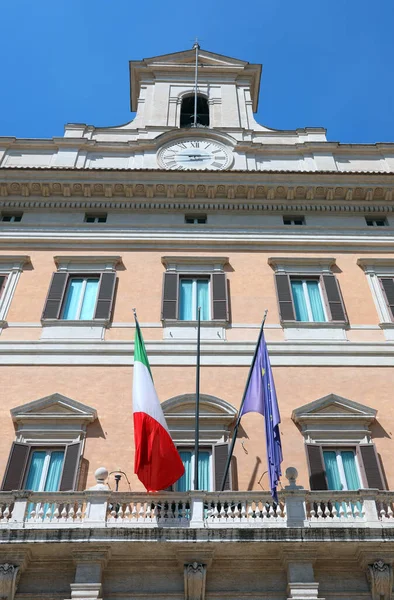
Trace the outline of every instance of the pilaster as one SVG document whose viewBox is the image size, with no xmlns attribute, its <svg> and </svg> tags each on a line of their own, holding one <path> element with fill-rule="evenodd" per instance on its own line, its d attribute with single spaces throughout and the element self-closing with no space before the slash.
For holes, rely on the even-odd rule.
<svg viewBox="0 0 394 600">
<path fill-rule="evenodd" d="M 71 590 L 71 600 L 97 600 L 102 598 L 102 573 L 110 557 L 110 551 L 109 547 L 101 547 L 98 549 L 89 549 L 78 551 L 73 553 L 73 559 L 76 567 L 74 583 L 70 584 Z"/>
</svg>

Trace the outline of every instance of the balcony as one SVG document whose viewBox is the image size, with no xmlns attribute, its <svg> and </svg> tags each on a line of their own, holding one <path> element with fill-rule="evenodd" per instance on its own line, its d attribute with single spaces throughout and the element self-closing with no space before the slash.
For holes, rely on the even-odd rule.
<svg viewBox="0 0 394 600">
<path fill-rule="evenodd" d="M 96 472 L 97 486 L 82 492 L 32 492 L 24 491 L 0 493 L 0 529 L 14 530 L 79 529 L 154 529 L 163 528 L 183 530 L 192 529 L 214 530 L 265 529 L 373 528 L 378 529 L 394 526 L 394 493 L 370 489 L 343 492 L 337 491 L 308 491 L 296 485 L 296 469 L 288 469 L 286 473 L 290 483 L 279 494 L 278 504 L 274 503 L 270 494 L 264 491 L 242 492 L 187 492 L 183 493 L 167 492 L 151 493 L 129 492 L 113 492 L 105 484 L 101 474 L 106 470 L 100 469 Z"/>
</svg>

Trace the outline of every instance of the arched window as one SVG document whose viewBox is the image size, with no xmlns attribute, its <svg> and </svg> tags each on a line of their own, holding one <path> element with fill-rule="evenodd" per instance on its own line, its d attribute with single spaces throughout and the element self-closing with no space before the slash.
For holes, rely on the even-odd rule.
<svg viewBox="0 0 394 600">
<path fill-rule="evenodd" d="M 194 125 L 194 107 L 195 99 L 194 95 L 190 95 L 183 98 L 181 106 L 180 127 L 188 127 Z M 209 126 L 209 108 L 207 99 L 205 97 L 198 95 L 197 98 L 197 126 Z"/>
<path fill-rule="evenodd" d="M 236 409 L 230 404 L 222 399 L 201 393 L 199 414 L 200 428 L 200 445 L 198 465 L 199 477 L 199 489 L 207 491 L 220 490 L 225 465 L 229 450 L 228 446 L 231 426 L 237 415 Z M 186 491 L 193 488 L 195 428 L 195 394 L 191 393 L 171 398 L 162 403 L 162 407 L 171 436 L 177 447 L 185 467 L 185 473 L 179 481 L 174 486 L 174 491 Z M 225 489 L 233 489 L 232 468 L 226 481 Z"/>
</svg>

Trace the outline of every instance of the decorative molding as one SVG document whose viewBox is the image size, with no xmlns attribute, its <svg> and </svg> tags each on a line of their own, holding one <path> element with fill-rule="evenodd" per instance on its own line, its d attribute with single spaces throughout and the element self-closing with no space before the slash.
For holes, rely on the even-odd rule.
<svg viewBox="0 0 394 600">
<path fill-rule="evenodd" d="M 167 269 L 171 268 L 171 265 L 177 264 L 182 265 L 198 265 L 215 264 L 219 265 L 223 268 L 229 261 L 229 257 L 207 256 L 163 256 L 161 259 L 162 264 L 167 267 Z"/>
<path fill-rule="evenodd" d="M 111 365 L 132 366 L 134 346 L 133 341 L 37 341 L 0 341 L 0 365 L 27 365 L 31 366 L 44 365 Z M 282 342 L 268 341 L 268 347 L 272 366 L 336 366 L 381 367 L 394 366 L 394 341 L 376 342 L 348 342 L 307 340 L 303 341 Z M 204 340 L 201 345 L 201 365 L 206 366 L 250 366 L 255 348 L 255 341 L 233 342 Z M 176 365 L 195 366 L 195 340 L 146 341 L 146 349 L 152 366 Z"/>
<path fill-rule="evenodd" d="M 200 424 L 200 438 L 203 443 L 218 443 L 223 437 L 227 438 L 230 426 L 236 417 L 237 411 L 231 404 L 219 398 L 201 393 L 200 398 L 200 410 L 199 414 Z M 173 439 L 180 443 L 189 443 L 193 442 L 195 433 L 195 393 L 188 393 L 168 399 L 162 403 L 162 408 L 170 431 Z"/>
<path fill-rule="evenodd" d="M 34 440 L 65 440 L 69 441 L 83 437 L 87 425 L 97 419 L 97 411 L 89 406 L 76 401 L 58 393 L 55 393 L 45 397 L 11 409 L 11 417 L 16 426 L 16 434 L 18 441 L 30 442 Z"/>
<path fill-rule="evenodd" d="M 302 406 L 294 410 L 291 417 L 294 422 L 301 427 L 302 432 L 307 442 L 325 443 L 342 441 L 347 442 L 369 442 L 371 438 L 370 425 L 376 420 L 377 410 L 334 394 L 330 394 L 326 396 Z"/>
<path fill-rule="evenodd" d="M 0 257 L 0 273 L 8 276 L 0 298 L 0 322 L 2 323 L 1 327 L 6 326 L 6 317 L 18 282 L 21 274 L 24 268 L 31 267 L 30 257 L 26 255 L 4 255 Z"/>
<path fill-rule="evenodd" d="M 378 560 L 368 566 L 367 577 L 370 585 L 372 600 L 391 600 L 392 596 L 393 580 L 393 569 L 391 565 L 386 563 L 382 560 Z"/>
<path fill-rule="evenodd" d="M 184 582 L 185 600 L 205 600 L 206 574 L 206 565 L 195 561 L 195 562 L 184 565 Z"/>
<path fill-rule="evenodd" d="M 300 271 L 304 273 L 312 271 L 322 273 L 320 272 L 332 273 L 332 268 L 336 263 L 336 259 L 334 258 L 313 257 L 307 256 L 302 257 L 272 257 L 268 258 L 268 264 L 274 268 L 275 272 L 286 272 L 288 273 L 295 272 L 299 273 Z"/>
<path fill-rule="evenodd" d="M 93 271 L 113 271 L 122 264 L 122 258 L 119 256 L 108 256 L 104 255 L 100 256 L 55 256 L 54 261 L 57 267 L 58 271 L 76 271 L 80 272 Z"/>
<path fill-rule="evenodd" d="M 19 570 L 19 566 L 13 565 L 8 563 L 0 564 L 0 600 L 14 600 L 17 584 L 17 579 Z"/>
</svg>

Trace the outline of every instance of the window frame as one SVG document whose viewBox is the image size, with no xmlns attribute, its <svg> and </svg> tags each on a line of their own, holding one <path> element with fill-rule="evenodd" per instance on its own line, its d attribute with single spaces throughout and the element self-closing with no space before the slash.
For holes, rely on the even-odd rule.
<svg viewBox="0 0 394 600">
<path fill-rule="evenodd" d="M 330 313 L 327 299 L 323 282 L 321 276 L 305 275 L 290 275 L 290 289 L 292 296 L 292 300 L 294 308 L 295 318 L 296 316 L 296 311 L 293 291 L 291 284 L 292 281 L 301 281 L 302 285 L 305 302 L 308 314 L 308 321 L 294 320 L 298 323 L 326 323 L 330 322 L 328 317 Z M 323 311 L 325 319 L 324 321 L 317 321 L 313 320 L 312 308 L 310 301 L 309 292 L 307 286 L 307 281 L 317 281 Z"/>
<path fill-rule="evenodd" d="M 306 257 L 269 257 L 268 264 L 274 269 L 276 292 L 280 321 L 285 330 L 302 329 L 316 330 L 314 334 L 311 330 L 309 335 L 316 339 L 320 336 L 329 339 L 334 335 L 339 339 L 347 339 L 344 330 L 350 326 L 346 310 L 346 306 L 342 295 L 339 282 L 333 270 L 336 263 L 335 258 Z M 295 307 L 291 285 L 291 279 L 309 279 L 307 278 L 318 279 L 320 283 L 320 292 L 324 310 L 327 320 L 322 322 L 316 321 L 297 321 Z M 289 330 L 286 335 L 295 335 Z M 324 333 L 324 330 L 338 330 Z M 333 318 L 335 316 L 344 318 Z"/>
<path fill-rule="evenodd" d="M 85 213 L 84 220 L 85 223 L 92 224 L 102 224 L 107 222 L 108 214 L 106 213 L 95 213 L 89 214 L 91 213 Z M 94 220 L 89 220 L 89 219 L 93 219 Z"/>
<path fill-rule="evenodd" d="M 211 120 L 211 113 L 209 103 L 209 99 L 206 94 L 199 92 L 197 95 L 197 121 L 196 125 L 199 127 L 209 127 Z M 183 113 L 182 108 L 185 100 L 190 100 L 194 103 L 194 92 L 187 91 L 180 99 L 179 120 L 178 126 L 182 129 L 194 126 L 192 120 L 188 124 L 182 123 L 182 119 Z M 208 123 L 204 124 L 199 122 L 198 114 L 198 100 L 200 99 L 206 102 L 207 110 Z M 195 111 L 184 113 L 189 116 L 192 117 Z M 201 113 L 205 115 L 206 117 L 205 113 Z"/>
<path fill-rule="evenodd" d="M 201 322 L 207 322 L 212 321 L 212 296 L 211 289 L 212 285 L 210 276 L 202 275 L 184 275 L 180 274 L 178 280 L 178 287 L 179 285 L 178 293 L 179 297 L 178 306 L 178 310 L 177 321 L 197 321 L 198 319 L 197 308 L 198 310 L 197 301 L 197 293 L 198 295 L 197 282 L 200 281 L 208 281 L 208 303 L 209 319 L 202 319 L 201 317 Z M 181 319 L 180 315 L 181 311 L 181 296 L 180 292 L 182 280 L 192 280 L 192 300 L 191 313 L 196 317 L 189 320 L 185 319 Z"/>
<path fill-rule="evenodd" d="M 30 265 L 30 256 L 14 256 L 0 256 L 0 275 L 5 277 L 0 290 L 0 328 L 6 325 L 6 320 L 9 309 L 15 293 L 16 287 L 23 270 Z"/>
<path fill-rule="evenodd" d="M 210 313 L 210 320 L 200 322 L 205 326 L 226 326 L 229 322 L 229 305 L 227 277 L 223 266 L 228 263 L 228 257 L 162 257 L 162 262 L 166 269 L 163 275 L 161 314 L 161 320 L 164 326 L 176 326 L 195 325 L 197 318 L 189 321 L 179 319 L 180 299 L 180 278 L 209 279 Z M 221 317 L 217 314 L 223 313 Z M 170 291 L 167 286 L 171 286 Z"/>
<path fill-rule="evenodd" d="M 6 212 L 1 212 L 0 219 L 1 222 L 14 223 L 20 223 L 23 217 L 23 212 L 10 212 L 4 211 Z"/>
<path fill-rule="evenodd" d="M 381 217 L 373 216 L 365 216 L 366 225 L 370 227 L 385 227 L 389 226 L 389 223 L 386 215 L 385 215 Z M 377 221 L 382 221 L 383 223 L 382 225 L 378 225 Z"/>
<path fill-rule="evenodd" d="M 357 489 L 364 489 L 365 483 L 364 469 L 361 469 L 360 464 L 361 456 L 357 451 L 357 447 L 353 444 L 345 445 L 347 444 L 342 444 L 338 445 L 322 445 L 323 464 L 324 466 L 324 451 L 334 451 L 336 454 L 336 460 L 341 481 L 342 488 L 343 489 L 339 491 L 353 491 L 347 489 L 347 482 L 342 459 L 341 452 L 346 451 L 352 451 L 354 455 L 354 460 L 358 477 L 359 478 L 360 486 L 361 487 Z M 329 489 L 328 484 L 328 480 L 327 475 L 325 470 L 325 475 L 327 483 L 327 489 Z M 337 460 L 339 456 L 340 460 Z"/>
<path fill-rule="evenodd" d="M 199 446 L 199 454 L 202 452 L 209 452 L 209 487 L 210 489 L 206 491 L 210 492 L 214 491 L 214 474 L 213 453 L 213 449 L 212 445 Z M 177 445 L 177 452 L 191 452 L 191 463 L 190 467 L 191 473 L 191 484 L 190 489 L 185 491 L 194 491 L 194 479 L 195 457 L 195 448 L 191 446 L 183 445 Z M 172 487 L 174 491 L 178 491 L 177 486 L 178 480 Z"/>
<path fill-rule="evenodd" d="M 190 225 L 198 225 L 207 224 L 208 222 L 208 218 L 206 214 L 199 214 L 201 215 L 195 214 L 186 214 L 184 218 L 185 222 L 185 224 Z M 188 222 L 188 220 L 192 221 L 194 222 Z"/>
<path fill-rule="evenodd" d="M 86 322 L 97 320 L 94 316 L 96 312 L 97 305 L 101 282 L 102 273 L 80 274 L 70 273 L 64 287 L 63 297 L 61 301 L 58 320 L 61 321 L 88 321 Z M 82 279 L 83 281 L 82 288 L 78 302 L 77 314 L 80 315 L 74 319 L 64 319 L 64 313 L 71 283 L 74 279 Z M 96 295 L 93 312 L 93 317 L 89 319 L 80 319 L 86 288 L 87 282 L 89 279 L 98 281 Z"/>
<path fill-rule="evenodd" d="M 22 478 L 22 489 L 27 490 L 26 486 L 28 478 L 32 460 L 33 455 L 35 451 L 45 451 L 46 453 L 43 469 L 41 475 L 39 489 L 37 492 L 43 492 L 47 480 L 51 454 L 56 451 L 62 451 L 63 453 L 62 469 L 60 474 L 59 483 L 59 488 L 62 478 L 64 465 L 66 452 L 66 444 L 50 446 L 46 445 L 42 446 L 29 444 L 29 453 Z"/>
<path fill-rule="evenodd" d="M 56 327 L 69 327 L 70 336 L 74 334 L 72 328 L 78 327 L 80 333 L 74 332 L 79 336 L 83 333 L 81 329 L 85 328 L 86 337 L 93 336 L 101 338 L 103 327 L 109 327 L 113 314 L 117 285 L 116 268 L 123 263 L 120 256 L 55 256 L 54 258 L 57 269 L 52 275 L 42 312 L 41 321 L 44 328 L 41 337 L 47 339 L 57 336 Z M 70 320 L 62 318 L 63 311 L 69 280 L 73 277 L 99 277 L 99 283 L 93 319 L 80 319 Z M 96 316 L 98 309 L 104 316 Z M 50 329 L 54 330 L 51 334 Z M 63 275 L 63 279 L 59 275 Z"/>
<path fill-rule="evenodd" d="M 301 215 L 302 216 L 287 215 L 283 215 L 283 225 L 288 226 L 302 226 L 306 225 L 306 221 L 305 216 Z M 302 221 L 301 223 L 297 223 L 294 221 Z M 286 221 L 291 221 L 288 223 L 284 222 Z"/>
<path fill-rule="evenodd" d="M 383 279 L 392 279 L 394 283 L 394 259 L 388 258 L 361 258 L 357 260 L 357 265 L 364 270 L 367 280 L 378 315 L 380 328 L 384 330 L 386 339 L 392 341 L 394 338 L 394 315 L 392 311 L 385 291 L 382 282 Z"/>
</svg>

